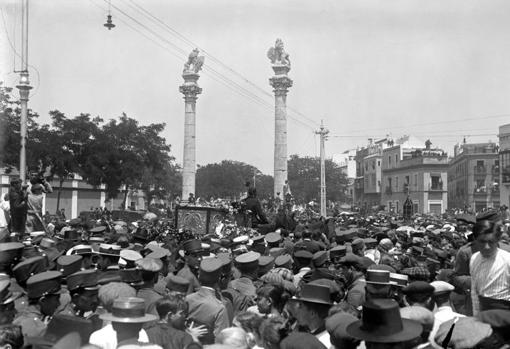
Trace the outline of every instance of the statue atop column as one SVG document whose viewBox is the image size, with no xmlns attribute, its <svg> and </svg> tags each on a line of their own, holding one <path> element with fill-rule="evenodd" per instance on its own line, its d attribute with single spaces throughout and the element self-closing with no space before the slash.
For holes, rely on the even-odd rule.
<svg viewBox="0 0 510 349">
<path fill-rule="evenodd" d="M 199 50 L 196 48 L 189 54 L 187 62 L 184 65 L 183 74 L 187 74 L 192 73 L 196 74 L 201 70 L 204 63 L 204 56 L 199 56 Z"/>
<path fill-rule="evenodd" d="M 267 55 L 273 65 L 276 65 L 285 66 L 289 68 L 287 71 L 290 70 L 291 63 L 290 62 L 289 54 L 285 51 L 283 42 L 279 37 L 277 40 L 276 38 L 275 46 L 270 48 L 267 53 Z"/>
</svg>

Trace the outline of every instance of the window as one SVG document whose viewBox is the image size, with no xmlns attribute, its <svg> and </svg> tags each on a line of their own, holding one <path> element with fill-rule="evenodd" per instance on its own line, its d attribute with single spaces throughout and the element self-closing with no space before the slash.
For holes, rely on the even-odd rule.
<svg viewBox="0 0 510 349">
<path fill-rule="evenodd" d="M 418 174 L 416 174 L 415 173 L 414 178 L 415 187 L 418 187 Z"/>
<path fill-rule="evenodd" d="M 395 162 L 397 165 L 398 161 L 398 154 L 395 154 Z"/>
<path fill-rule="evenodd" d="M 388 156 L 388 164 L 391 165 L 391 156 Z"/>
<path fill-rule="evenodd" d="M 440 175 L 431 175 L 431 180 L 430 189 L 433 190 L 442 190 L 443 183 L 442 182 Z"/>
<path fill-rule="evenodd" d="M 380 160 L 377 161 L 377 166 L 380 167 L 381 163 L 380 165 Z"/>
<path fill-rule="evenodd" d="M 398 191 L 398 177 L 395 177 L 395 191 Z"/>
<path fill-rule="evenodd" d="M 510 183 L 510 152 L 506 151 L 505 152 L 500 154 L 500 161 L 501 159 L 500 165 L 502 177 L 502 183 Z"/>
<path fill-rule="evenodd" d="M 484 192 L 485 190 L 485 179 L 477 179 L 475 185 L 475 190 L 478 192 Z"/>
<path fill-rule="evenodd" d="M 479 167 L 483 167 L 484 165 L 484 161 L 482 160 L 478 160 L 477 163 L 477 165 L 475 166 Z"/>
<path fill-rule="evenodd" d="M 376 163 L 374 159 L 372 162 L 372 169 L 375 170 L 375 165 Z"/>
</svg>

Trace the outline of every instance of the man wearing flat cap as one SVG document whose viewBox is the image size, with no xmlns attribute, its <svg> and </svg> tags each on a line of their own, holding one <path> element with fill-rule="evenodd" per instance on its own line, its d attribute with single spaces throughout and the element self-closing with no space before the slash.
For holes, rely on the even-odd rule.
<svg viewBox="0 0 510 349">
<path fill-rule="evenodd" d="M 143 282 L 143 286 L 137 291 L 137 297 L 144 299 L 146 307 L 146 312 L 152 314 L 157 315 L 157 310 L 153 307 L 156 301 L 163 297 L 162 295 L 158 293 L 154 290 L 154 286 L 158 279 L 159 273 L 163 266 L 161 260 L 148 257 L 135 261 L 136 265 L 142 271 L 141 273 Z"/>
<path fill-rule="evenodd" d="M 432 296 L 434 292 L 434 287 L 427 282 L 423 281 L 413 281 L 408 286 L 404 287 L 402 291 L 405 296 L 405 300 L 409 306 L 414 306 L 412 305 L 421 306 L 430 309 L 434 306 L 431 304 Z"/>
<path fill-rule="evenodd" d="M 235 258 L 235 263 L 242 277 L 230 281 L 229 287 L 224 291 L 231 294 L 233 302 L 234 314 L 237 314 L 248 309 L 251 306 L 255 304 L 256 290 L 256 283 L 259 283 L 258 276 L 259 262 L 260 254 L 256 252 L 251 251 L 240 255 Z"/>
<path fill-rule="evenodd" d="M 34 275 L 27 280 L 27 294 L 29 301 L 29 306 L 19 313 L 13 323 L 22 327 L 23 334 L 30 337 L 41 336 L 44 332 L 49 321 L 59 306 L 60 302 L 61 283 L 62 273 L 55 271 L 47 271 Z"/>
<path fill-rule="evenodd" d="M 346 256 L 341 258 L 339 262 L 346 284 L 346 296 L 345 300 L 351 307 L 357 311 L 361 310 L 361 305 L 366 301 L 366 295 L 364 269 L 361 258 L 353 254 L 346 254 Z"/>
<path fill-rule="evenodd" d="M 177 272 L 176 275 L 180 277 L 184 278 L 188 280 L 190 284 L 190 289 L 187 291 L 192 292 L 197 291 L 200 287 L 200 283 L 197 277 L 198 272 L 201 258 L 200 253 L 202 251 L 201 240 L 193 239 L 184 242 L 182 246 L 182 250 L 179 251 L 179 255 L 181 258 L 178 262 Z"/>
<path fill-rule="evenodd" d="M 222 263 L 218 258 L 214 257 L 202 261 L 200 265 L 199 279 L 201 286 L 198 291 L 187 296 L 186 301 L 188 304 L 188 318 L 198 325 L 204 325 L 208 330 L 207 334 L 199 338 L 202 344 L 213 344 L 216 336 L 224 329 L 230 326 L 227 310 L 225 306 L 221 301 L 217 290 L 219 281 L 221 276 Z"/>
<path fill-rule="evenodd" d="M 434 323 L 429 339 L 433 341 L 438 329 L 442 323 L 446 322 L 458 317 L 464 317 L 464 315 L 458 313 L 453 311 L 451 304 L 450 298 L 451 292 L 455 289 L 454 286 L 444 281 L 438 281 L 434 281 L 430 284 L 434 289 L 432 298 L 436 306 L 434 313 Z"/>
<path fill-rule="evenodd" d="M 71 296 L 71 301 L 60 314 L 72 315 L 88 319 L 92 318 L 99 304 L 98 292 L 99 288 L 98 281 L 98 276 L 99 274 L 96 270 L 91 269 L 79 271 L 66 277 L 67 288 Z"/>
</svg>

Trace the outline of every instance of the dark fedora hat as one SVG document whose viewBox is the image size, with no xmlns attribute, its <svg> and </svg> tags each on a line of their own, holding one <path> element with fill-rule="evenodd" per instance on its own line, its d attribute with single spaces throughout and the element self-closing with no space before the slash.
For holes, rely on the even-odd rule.
<svg viewBox="0 0 510 349">
<path fill-rule="evenodd" d="M 308 284 L 304 284 L 301 290 L 300 296 L 292 299 L 306 302 L 322 304 L 326 304 L 331 305 L 330 288 L 322 285 Z"/>
<path fill-rule="evenodd" d="M 382 343 L 389 343 L 404 342 L 419 337 L 422 332 L 422 328 L 421 324 L 415 321 L 401 318 L 399 307 L 397 302 L 391 299 L 374 299 L 363 304 L 362 319 L 351 324 L 347 328 L 347 333 L 351 336 L 357 339 L 363 340 L 367 342 Z"/>
<path fill-rule="evenodd" d="M 145 314 L 145 302 L 142 298 L 132 297 L 122 297 L 117 299 L 113 302 L 112 311 L 111 313 L 107 313 L 100 315 L 101 319 L 114 322 L 129 323 L 143 323 L 152 321 L 157 320 L 157 316 L 152 314 Z"/>
</svg>

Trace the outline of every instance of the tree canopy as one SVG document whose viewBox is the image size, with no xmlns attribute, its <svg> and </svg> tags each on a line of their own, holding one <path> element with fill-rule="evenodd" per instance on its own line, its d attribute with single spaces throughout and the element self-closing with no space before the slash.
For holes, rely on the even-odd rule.
<svg viewBox="0 0 510 349">
<path fill-rule="evenodd" d="M 92 118 L 89 114 L 83 113 L 70 118 L 58 110 L 49 111 L 51 124 L 37 124 L 37 114 L 30 112 L 28 120 L 27 165 L 29 171 L 44 169 L 49 177 L 55 177 L 61 182 L 75 174 L 80 175 L 87 183 L 96 186 L 104 183 L 108 198 L 117 197 L 120 188 L 145 190 L 151 196 L 165 197 L 170 194 L 179 194 L 181 183 L 181 175 L 174 158 L 170 153 L 171 147 L 161 135 L 165 127 L 165 123 L 140 125 L 138 121 L 123 114 L 117 119 L 112 119 L 106 122 L 99 117 Z M 11 98 L 12 89 L 0 84 L 1 109 L 0 118 L 0 146 L 3 150 L 0 154 L 0 166 L 16 169 L 19 165 L 20 139 L 20 112 L 19 103 Z"/>
<path fill-rule="evenodd" d="M 251 186 L 254 184 L 253 179 L 255 173 L 255 184 L 259 197 L 271 196 L 273 188 L 273 180 L 272 176 L 262 174 L 258 169 L 251 165 L 242 162 L 229 160 L 223 160 L 222 162 L 205 165 L 198 168 L 196 178 L 196 195 L 208 199 L 211 197 L 219 198 L 218 197 L 224 198 L 228 197 L 235 198 L 247 190 L 246 186 L 246 182 L 250 182 Z"/>
<path fill-rule="evenodd" d="M 314 199 L 319 201 L 320 195 L 320 157 L 301 157 L 298 155 L 291 155 L 288 161 L 288 177 L 289 183 L 293 197 L 299 202 L 308 202 Z M 325 159 L 325 166 L 326 192 L 327 200 L 338 201 L 342 202 L 346 200 L 346 196 L 345 192 L 347 187 L 348 182 L 345 173 L 343 173 L 338 165 L 330 159 Z"/>
</svg>

